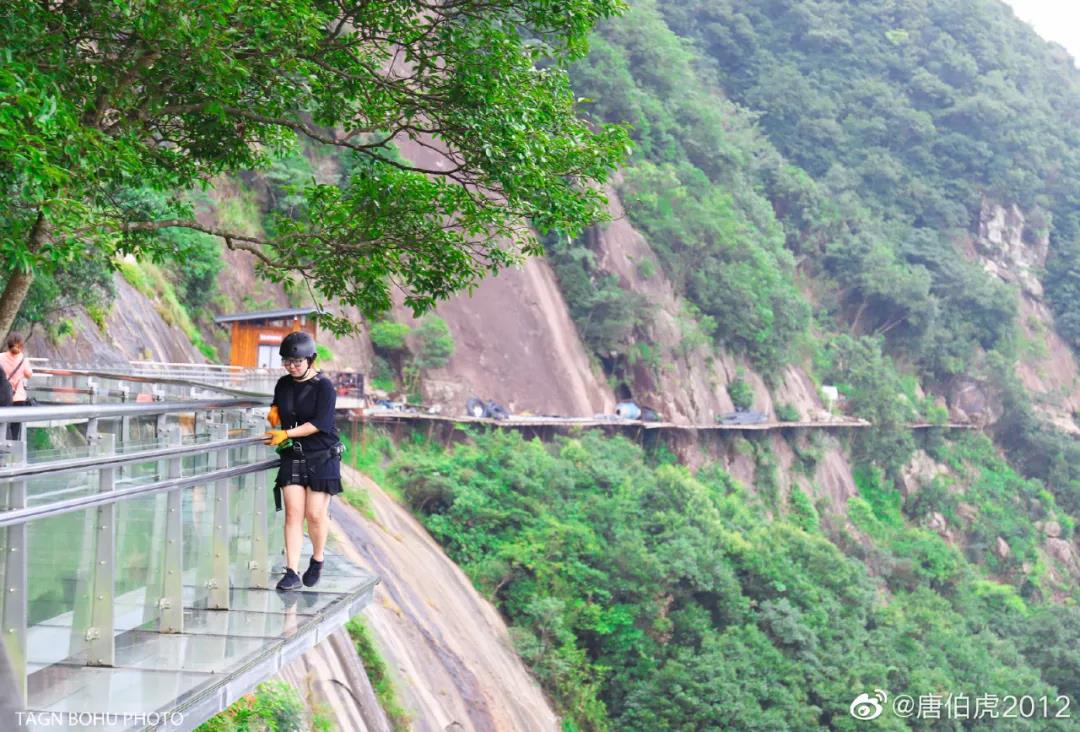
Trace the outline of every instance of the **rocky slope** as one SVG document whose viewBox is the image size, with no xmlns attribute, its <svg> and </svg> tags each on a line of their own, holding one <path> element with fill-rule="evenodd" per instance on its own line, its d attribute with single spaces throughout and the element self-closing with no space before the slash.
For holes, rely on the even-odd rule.
<svg viewBox="0 0 1080 732">
<path fill-rule="evenodd" d="M 969 238 L 964 249 L 968 257 L 980 262 L 986 271 L 1015 288 L 1021 334 L 1017 372 L 1023 384 L 1037 399 L 1036 406 L 1040 413 L 1060 429 L 1075 434 L 1080 434 L 1072 415 L 1080 408 L 1080 368 L 1070 348 L 1058 334 L 1037 273 L 1045 266 L 1049 248 L 1049 233 L 1037 229 L 1016 205 L 1007 207 L 984 200 L 980 214 L 977 234 Z"/>
<path fill-rule="evenodd" d="M 309 709 L 317 709 L 332 715 L 336 729 L 354 732 L 391 732 L 392 726 L 380 706 L 370 682 L 346 631 L 338 630 L 321 643 L 290 663 L 279 672 L 278 677 L 299 692 Z"/>
<path fill-rule="evenodd" d="M 495 277 L 486 278 L 471 295 L 464 293 L 440 305 L 435 312 L 447 322 L 457 347 L 447 366 L 428 373 L 424 396 L 432 403 L 443 405 L 447 413 L 463 414 L 465 402 L 472 395 L 497 401 L 516 413 L 551 414 L 570 416 L 589 416 L 612 411 L 615 401 L 611 388 L 599 378 L 577 333 L 550 266 L 541 258 L 530 258 L 518 268 L 505 270 Z M 436 151 L 404 140 L 401 145 L 403 155 L 421 165 L 437 167 L 441 161 Z M 394 319 L 416 324 L 405 309 L 398 306 Z"/>
<path fill-rule="evenodd" d="M 702 346 L 689 351 L 682 347 L 685 305 L 657 264 L 649 277 L 644 277 L 639 262 L 657 259 L 645 238 L 633 227 L 626 216 L 615 188 L 608 188 L 610 222 L 590 232 L 598 269 L 616 275 L 622 287 L 645 297 L 652 307 L 645 337 L 651 350 L 659 354 L 659 369 L 640 361 L 632 367 L 630 387 L 636 400 L 656 407 L 666 419 L 683 424 L 712 424 L 718 415 L 734 410 L 726 385 L 740 377 L 754 389 L 753 409 L 773 415 L 777 404 L 793 405 L 804 419 L 828 419 L 815 385 L 802 367 L 789 366 L 778 376 L 772 389 L 745 361 L 727 353 L 716 353 Z M 857 491 L 842 446 L 834 435 L 818 433 L 821 457 L 809 476 L 792 469 L 796 456 L 787 436 L 774 432 L 764 437 L 777 461 L 776 477 L 783 497 L 794 484 L 813 497 L 824 499 L 832 511 L 843 512 L 848 498 Z M 711 444 L 699 439 L 684 440 L 679 455 L 692 466 L 710 457 L 719 457 L 734 476 L 751 486 L 758 480 L 758 467 L 738 440 L 722 437 Z"/>
<path fill-rule="evenodd" d="M 172 362 L 205 363 L 205 358 L 190 342 L 181 329 L 166 322 L 155 305 L 133 287 L 119 274 L 114 274 L 116 299 L 102 329 L 79 307 L 73 314 L 74 334 L 54 343 L 36 328 L 27 341 L 27 352 L 33 357 L 43 357 L 66 364 L 104 365 L 138 359 Z"/>
<path fill-rule="evenodd" d="M 366 519 L 348 505 L 336 504 L 333 510 L 333 530 L 343 555 L 380 576 L 373 603 L 363 612 L 381 653 L 391 671 L 402 704 L 413 718 L 413 730 L 434 732 L 449 729 L 465 729 L 495 732 L 505 730 L 558 730 L 558 721 L 535 680 L 531 677 L 512 648 L 507 628 L 495 608 L 478 594 L 464 574 L 411 514 L 364 475 L 343 467 L 346 482 L 371 496 L 372 519 Z"/>
</svg>

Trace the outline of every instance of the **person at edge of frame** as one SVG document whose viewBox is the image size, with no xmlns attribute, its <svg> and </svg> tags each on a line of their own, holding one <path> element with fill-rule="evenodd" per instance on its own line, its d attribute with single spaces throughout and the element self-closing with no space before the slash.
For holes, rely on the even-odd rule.
<svg viewBox="0 0 1080 732">
<path fill-rule="evenodd" d="M 25 406 L 30 403 L 27 395 L 26 382 L 33 374 L 24 352 L 25 340 L 22 334 L 17 332 L 10 332 L 5 341 L 5 351 L 0 354 L 0 366 L 4 371 L 13 390 L 11 406 Z M 16 441 L 20 439 L 22 424 L 18 422 L 10 422 L 7 426 L 7 440 Z"/>
<path fill-rule="evenodd" d="M 330 379 L 315 369 L 316 345 L 311 335 L 301 330 L 289 334 L 282 341 L 279 351 L 287 373 L 278 380 L 267 420 L 272 428 L 265 435 L 265 444 L 274 446 L 282 457 L 274 489 L 275 502 L 278 512 L 284 497 L 285 515 L 284 533 L 286 561 L 285 574 L 275 587 L 279 590 L 297 590 L 300 586 L 313 587 L 318 583 L 324 559 L 324 551 L 329 529 L 329 501 L 342 491 L 340 468 L 341 445 L 334 420 L 336 392 Z M 310 562 L 302 577 L 297 574 L 303 538 L 303 523 L 306 517 L 312 548 Z"/>
</svg>

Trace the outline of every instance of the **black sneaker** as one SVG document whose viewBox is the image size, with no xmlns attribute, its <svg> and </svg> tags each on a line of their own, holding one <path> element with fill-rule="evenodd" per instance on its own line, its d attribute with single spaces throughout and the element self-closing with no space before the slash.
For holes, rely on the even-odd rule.
<svg viewBox="0 0 1080 732">
<path fill-rule="evenodd" d="M 323 561 L 319 561 L 312 558 L 310 561 L 308 568 L 303 575 L 303 584 L 308 587 L 312 587 L 316 585 L 320 578 L 321 569 L 323 565 Z"/>
<path fill-rule="evenodd" d="M 298 574 L 291 568 L 287 567 L 284 575 L 280 581 L 276 584 L 276 589 L 286 591 L 299 589 L 301 586 L 301 580 Z"/>
</svg>

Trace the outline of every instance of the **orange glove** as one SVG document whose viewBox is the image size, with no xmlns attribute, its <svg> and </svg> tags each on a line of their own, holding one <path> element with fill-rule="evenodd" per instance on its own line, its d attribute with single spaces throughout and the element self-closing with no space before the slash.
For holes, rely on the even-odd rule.
<svg viewBox="0 0 1080 732">
<path fill-rule="evenodd" d="M 275 446 L 279 445 L 288 438 L 287 432 L 284 430 L 276 429 L 268 431 L 264 435 L 265 440 L 264 444 Z"/>
<path fill-rule="evenodd" d="M 281 421 L 277 405 L 272 405 L 269 410 L 266 419 L 268 423 L 271 427 L 281 427 Z"/>
</svg>

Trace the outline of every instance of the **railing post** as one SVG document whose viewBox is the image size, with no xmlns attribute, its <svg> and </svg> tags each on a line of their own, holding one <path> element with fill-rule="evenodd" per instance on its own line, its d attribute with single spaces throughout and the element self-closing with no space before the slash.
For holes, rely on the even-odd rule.
<svg viewBox="0 0 1080 732">
<path fill-rule="evenodd" d="M 227 479 L 217 481 L 214 488 L 211 577 L 208 582 L 209 595 L 207 608 L 228 610 L 230 595 L 229 577 L 230 561 L 230 510 L 232 494 L 232 480 Z M 211 456 L 211 466 L 214 470 L 230 467 L 229 449 L 214 450 Z M 215 441 L 227 440 L 228 436 L 228 427 L 223 421 L 210 424 L 210 440 Z"/>
<path fill-rule="evenodd" d="M 120 444 L 126 449 L 131 441 L 131 417 L 126 415 L 121 417 L 120 422 Z M 130 387 L 122 384 L 119 388 L 121 403 L 127 403 L 130 399 Z"/>
<path fill-rule="evenodd" d="M 148 592 L 152 588 L 155 592 L 163 587 L 164 568 L 163 563 L 165 556 L 163 552 L 151 561 L 147 579 Z M 157 495 L 153 500 L 155 504 L 151 533 L 151 541 L 159 541 L 162 536 L 167 520 L 167 506 L 164 516 L 157 506 Z M 155 420 L 155 437 L 158 444 L 168 441 L 170 436 L 167 414 L 157 414 Z M 150 621 L 156 619 L 160 620 L 160 615 L 156 612 L 160 609 L 162 597 L 150 598 L 148 594 L 146 603 L 144 607 L 144 621 Z M 168 460 L 157 460 L 157 475 L 160 480 L 168 473 Z M 162 401 L 164 397 L 163 393 L 156 387 L 154 387 L 154 401 Z M 179 431 L 175 436 L 179 439 Z"/>
<path fill-rule="evenodd" d="M 164 571 L 163 594 L 157 603 L 162 611 L 159 631 L 165 633 L 183 633 L 183 608 L 182 603 L 183 581 L 183 536 L 182 513 L 182 490 L 177 487 L 167 492 L 165 527 L 166 540 L 163 565 Z M 167 479 L 179 478 L 181 474 L 182 458 L 176 457 L 167 459 Z M 180 425 L 171 425 L 166 429 L 169 446 L 179 446 L 181 442 Z"/>
<path fill-rule="evenodd" d="M 267 588 L 270 577 L 270 562 L 268 538 L 268 494 L 265 475 L 257 472 L 244 477 L 255 484 L 251 492 L 253 506 L 252 517 L 251 553 L 248 564 L 248 586 L 255 588 Z M 248 464 L 257 462 L 259 446 L 254 443 L 244 448 L 245 460 Z M 263 430 L 252 414 L 246 421 L 250 437 L 260 435 Z"/>
<path fill-rule="evenodd" d="M 90 624 L 85 630 L 85 639 L 87 643 L 87 664 L 93 666 L 115 666 L 114 611 L 115 583 L 115 530 L 117 507 L 114 502 L 96 509 L 96 550 L 90 590 Z M 101 467 L 99 471 L 99 493 L 111 492 L 115 489 L 116 469 Z M 97 453 L 102 456 L 115 454 L 116 440 L 113 434 L 101 434 Z"/>
<path fill-rule="evenodd" d="M 3 640 L 20 696 L 22 707 L 27 705 L 27 586 L 26 524 L 21 523 L 7 527 L 5 531 L 4 582 L 2 601 Z M 4 507 L 5 511 L 26 507 L 25 481 L 10 481 Z M 26 464 L 25 427 L 22 440 L 7 443 L 11 449 L 12 464 L 17 466 Z"/>
</svg>

